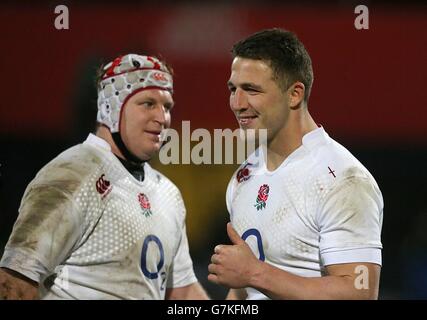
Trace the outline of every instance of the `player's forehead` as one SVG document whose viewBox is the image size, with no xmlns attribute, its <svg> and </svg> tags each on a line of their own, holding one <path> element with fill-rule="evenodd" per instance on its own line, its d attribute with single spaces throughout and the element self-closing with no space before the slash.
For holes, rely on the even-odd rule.
<svg viewBox="0 0 427 320">
<path fill-rule="evenodd" d="M 161 89 L 154 88 L 152 89 L 147 89 L 137 92 L 132 96 L 130 100 L 133 101 L 138 101 L 142 100 L 147 99 L 153 100 L 164 104 L 166 103 L 173 104 L 174 102 L 172 95 L 170 91 Z"/>
<path fill-rule="evenodd" d="M 229 82 L 236 86 L 240 85 L 247 82 L 258 84 L 266 83 L 273 79 L 273 73 L 271 68 L 268 62 L 263 60 L 252 59 L 240 57 L 239 56 L 234 58 L 231 67 L 231 72 Z"/>
</svg>

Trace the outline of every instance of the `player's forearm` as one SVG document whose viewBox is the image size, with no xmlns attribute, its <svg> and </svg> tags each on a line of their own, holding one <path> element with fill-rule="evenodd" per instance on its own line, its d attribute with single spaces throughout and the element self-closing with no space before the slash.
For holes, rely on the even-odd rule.
<svg viewBox="0 0 427 320">
<path fill-rule="evenodd" d="M 190 288 L 187 293 L 186 298 L 188 300 L 209 300 L 209 298 L 206 292 L 203 288 L 199 282 L 192 284 L 191 286 L 190 284 Z"/>
<path fill-rule="evenodd" d="M 205 291 L 200 284 L 200 283 L 197 282 L 190 285 L 184 287 L 176 288 L 171 288 L 167 290 L 166 295 L 166 300 L 208 300 L 209 298 Z"/>
<path fill-rule="evenodd" d="M 250 286 L 260 291 L 272 299 L 304 299 L 313 300 L 318 299 L 322 300 L 331 299 L 377 299 L 377 292 L 375 289 L 367 290 L 361 290 L 356 288 L 353 278 L 345 276 L 335 276 L 313 277 L 311 278 L 298 276 L 282 270 L 266 263 L 260 262 L 253 275 Z"/>
<path fill-rule="evenodd" d="M 244 289 L 230 289 L 227 295 L 226 300 L 245 300 L 247 297 L 247 295 Z"/>
<path fill-rule="evenodd" d="M 31 284 L 28 280 L 24 280 L 21 276 L 10 270 L 0 268 L 0 300 L 33 300 L 38 299 L 38 290 L 35 284 Z"/>
</svg>

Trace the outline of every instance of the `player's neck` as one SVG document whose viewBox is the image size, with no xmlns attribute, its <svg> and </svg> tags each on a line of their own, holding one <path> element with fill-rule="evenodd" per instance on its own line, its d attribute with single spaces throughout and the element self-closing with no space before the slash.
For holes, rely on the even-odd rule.
<svg viewBox="0 0 427 320">
<path fill-rule="evenodd" d="M 104 140 L 108 143 L 109 143 L 112 152 L 118 157 L 124 160 L 125 160 L 125 158 L 120 150 L 115 143 L 112 137 L 111 133 L 109 129 L 102 125 L 100 126 L 99 126 L 96 132 L 96 135 Z"/>
<path fill-rule="evenodd" d="M 278 168 L 289 155 L 302 145 L 302 139 L 305 134 L 317 128 L 318 127 L 306 108 L 295 112 L 291 112 L 286 124 L 273 140 L 268 143 L 267 148 L 267 153 L 266 166 L 269 171 L 273 171 Z"/>
</svg>

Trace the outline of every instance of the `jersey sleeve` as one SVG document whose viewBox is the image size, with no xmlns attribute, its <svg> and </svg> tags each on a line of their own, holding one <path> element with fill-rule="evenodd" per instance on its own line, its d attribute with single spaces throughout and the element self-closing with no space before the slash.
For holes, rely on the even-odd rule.
<svg viewBox="0 0 427 320">
<path fill-rule="evenodd" d="M 226 192 L 226 205 L 228 212 L 230 216 L 230 220 L 232 220 L 233 216 L 232 206 L 234 195 L 235 197 L 235 192 L 237 189 L 237 175 L 241 167 L 239 167 L 239 169 L 235 171 L 230 180 L 227 187 Z"/>
<path fill-rule="evenodd" d="M 182 228 L 182 235 L 179 247 L 175 256 L 172 263 L 168 278 L 167 285 L 168 288 L 173 288 L 186 286 L 198 281 L 194 273 L 192 260 L 190 256 L 189 249 L 188 241 L 185 224 L 184 224 Z"/>
<path fill-rule="evenodd" d="M 231 216 L 231 208 L 232 200 L 234 180 L 235 177 L 234 174 L 228 184 L 226 192 L 226 206 L 229 213 Z"/>
<path fill-rule="evenodd" d="M 55 267 L 59 265 L 69 255 L 72 248 L 81 235 L 81 219 L 71 195 L 64 191 L 60 184 L 54 185 L 41 184 L 36 186 L 30 184 L 24 194 L 19 210 L 19 214 L 5 249 L 0 266 L 13 270 L 29 278 L 34 281 L 39 282 L 46 276 L 54 272 Z"/>
<path fill-rule="evenodd" d="M 382 217 L 383 211 L 383 201 L 381 193 L 373 178 L 365 176 L 351 176 L 343 179 L 335 184 L 333 188 L 328 192 L 318 213 L 318 223 L 320 231 L 320 255 L 322 264 L 326 266 L 334 264 L 360 262 L 373 263 L 381 265 L 381 251 L 382 247 L 381 240 Z"/>
</svg>

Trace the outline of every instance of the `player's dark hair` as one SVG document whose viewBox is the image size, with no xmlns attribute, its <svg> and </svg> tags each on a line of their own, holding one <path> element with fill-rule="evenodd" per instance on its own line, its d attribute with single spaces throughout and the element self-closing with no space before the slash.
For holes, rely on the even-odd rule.
<svg viewBox="0 0 427 320">
<path fill-rule="evenodd" d="M 302 44 L 294 33 L 281 29 L 275 28 L 260 31 L 238 42 L 233 46 L 232 51 L 233 58 L 238 57 L 266 61 L 272 69 L 274 79 L 278 82 L 281 87 L 286 90 L 297 81 L 303 82 L 305 89 L 304 99 L 307 103 L 309 97 L 313 81 L 313 72 L 311 59 L 303 44 Z"/>
</svg>

